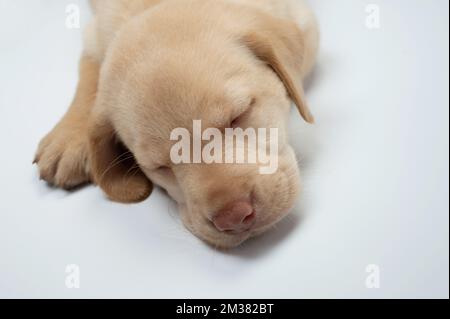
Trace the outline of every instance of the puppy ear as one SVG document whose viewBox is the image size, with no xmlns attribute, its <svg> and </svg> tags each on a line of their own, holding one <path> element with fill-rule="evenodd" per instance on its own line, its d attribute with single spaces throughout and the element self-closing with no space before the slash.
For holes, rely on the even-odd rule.
<svg viewBox="0 0 450 319">
<path fill-rule="evenodd" d="M 136 162 L 133 155 L 128 151 L 118 139 L 111 123 L 104 114 L 93 114 L 89 127 L 89 159 L 93 181 L 98 184 L 111 200 L 124 203 L 130 203 L 143 201 L 152 193 L 152 184 L 139 167 Z"/>
<path fill-rule="evenodd" d="M 310 111 L 306 101 L 302 81 L 302 66 L 304 47 L 302 33 L 295 23 L 260 14 L 255 25 L 242 36 L 242 41 L 253 53 L 258 58 L 264 62 L 274 70 L 283 83 L 290 97 L 296 105 L 304 120 L 309 123 L 314 123 L 314 118 Z"/>
</svg>

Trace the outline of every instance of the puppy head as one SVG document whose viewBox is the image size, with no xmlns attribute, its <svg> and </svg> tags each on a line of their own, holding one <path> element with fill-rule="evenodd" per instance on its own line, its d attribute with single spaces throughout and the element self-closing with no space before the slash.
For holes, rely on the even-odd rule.
<svg viewBox="0 0 450 319">
<path fill-rule="evenodd" d="M 112 200 L 123 202 L 136 202 L 144 199 L 151 193 L 152 182 L 164 188 L 179 205 L 182 220 L 189 230 L 212 245 L 223 248 L 234 247 L 251 237 L 262 233 L 283 218 L 293 206 L 299 193 L 299 172 L 294 152 L 287 140 L 286 125 L 292 99 L 307 122 L 314 121 L 305 102 L 301 79 L 301 54 L 303 50 L 301 33 L 294 24 L 258 13 L 250 19 L 241 19 L 253 23 L 231 28 L 226 22 L 210 24 L 206 32 L 204 26 L 181 32 L 174 26 L 166 30 L 162 26 L 168 21 L 158 21 L 158 17 L 144 17 L 126 27 L 117 38 L 103 66 L 96 107 L 90 123 L 90 159 L 94 180 Z M 227 128 L 257 129 L 278 129 L 275 138 L 277 168 L 270 174 L 261 174 L 262 161 L 242 164 L 194 162 L 193 146 L 189 146 L 191 162 L 174 162 L 172 154 L 176 141 L 170 139 L 175 130 L 182 128 L 195 139 L 195 121 L 201 121 L 203 131 L 212 128 L 224 133 Z M 257 146 L 268 151 L 271 146 L 267 142 Z M 200 139 L 202 150 L 207 143 Z M 214 152 L 225 153 L 225 147 Z M 130 40 L 129 34 L 139 34 Z M 151 28 L 151 32 L 145 33 L 146 28 Z M 232 147 L 237 152 L 236 142 Z M 184 20 L 188 14 L 183 12 Z"/>
</svg>

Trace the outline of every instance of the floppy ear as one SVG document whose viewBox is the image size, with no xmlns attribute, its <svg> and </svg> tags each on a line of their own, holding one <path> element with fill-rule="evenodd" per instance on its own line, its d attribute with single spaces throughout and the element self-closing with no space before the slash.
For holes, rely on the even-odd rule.
<svg viewBox="0 0 450 319">
<path fill-rule="evenodd" d="M 296 105 L 304 120 L 309 123 L 314 123 L 314 118 L 310 111 L 306 101 L 302 81 L 302 66 L 304 47 L 302 33 L 295 23 L 280 19 L 274 18 L 260 14 L 260 16 L 256 19 L 257 23 L 242 36 L 242 41 L 253 53 L 257 57 L 273 69 L 283 83 L 290 97 Z"/>
<path fill-rule="evenodd" d="M 133 155 L 126 149 L 116 136 L 115 131 L 111 123 L 104 114 L 93 114 L 89 126 L 89 160 L 92 176 L 95 183 L 100 186 L 111 200 L 124 203 L 130 203 L 143 201 L 152 193 L 152 184 L 139 167 L 136 162 Z"/>
</svg>

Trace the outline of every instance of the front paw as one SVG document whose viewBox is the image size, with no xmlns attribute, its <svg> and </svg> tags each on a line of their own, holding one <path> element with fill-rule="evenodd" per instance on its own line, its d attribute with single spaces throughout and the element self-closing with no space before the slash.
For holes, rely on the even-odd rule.
<svg viewBox="0 0 450 319">
<path fill-rule="evenodd" d="M 49 184 L 66 189 L 71 189 L 90 181 L 88 169 L 87 137 L 85 129 L 65 126 L 61 122 L 57 127 L 52 130 L 39 144 L 34 162 L 38 165 L 41 179 L 46 180 Z"/>
</svg>

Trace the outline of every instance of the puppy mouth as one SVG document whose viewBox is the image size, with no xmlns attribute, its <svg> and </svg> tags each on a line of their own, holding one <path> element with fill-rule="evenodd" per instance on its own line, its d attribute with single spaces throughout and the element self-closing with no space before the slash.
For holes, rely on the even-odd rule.
<svg viewBox="0 0 450 319">
<path fill-rule="evenodd" d="M 239 229 L 219 230 L 214 224 L 214 223 L 208 220 L 207 222 L 208 224 L 208 228 L 214 233 L 220 235 L 228 236 L 232 236 L 236 237 L 243 236 L 250 234 L 251 234 L 254 229 L 254 224 L 248 225 L 250 226 L 243 227 Z"/>
<path fill-rule="evenodd" d="M 205 219 L 205 224 L 203 229 L 200 228 L 196 229 L 189 227 L 194 234 L 206 243 L 211 246 L 217 249 L 229 249 L 237 247 L 246 241 L 253 236 L 254 231 L 254 227 L 252 226 L 237 231 L 235 230 L 231 230 L 219 231 L 211 221 Z"/>
<path fill-rule="evenodd" d="M 238 247 L 250 239 L 264 234 L 271 230 L 275 225 L 285 218 L 288 213 L 283 212 L 278 214 L 272 215 L 273 217 L 268 219 L 260 219 L 250 226 L 237 231 L 233 230 L 219 231 L 212 222 L 205 218 L 202 227 L 195 227 L 192 225 L 186 225 L 189 230 L 195 235 L 207 244 L 215 249 L 222 250 L 229 250 Z M 276 216 L 276 218 L 272 218 Z"/>
<path fill-rule="evenodd" d="M 221 232 L 230 235 L 239 235 L 249 233 L 252 231 L 252 227 L 250 227 L 240 230 L 227 230 Z"/>
</svg>

